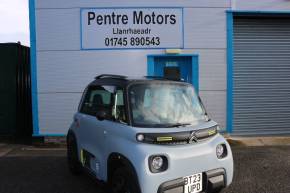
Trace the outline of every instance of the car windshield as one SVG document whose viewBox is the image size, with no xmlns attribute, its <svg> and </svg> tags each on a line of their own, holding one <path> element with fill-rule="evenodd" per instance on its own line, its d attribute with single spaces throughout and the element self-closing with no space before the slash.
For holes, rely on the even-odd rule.
<svg viewBox="0 0 290 193">
<path fill-rule="evenodd" d="M 198 97 L 195 92 L 193 87 L 187 84 L 173 83 L 163 83 L 153 82 L 151 83 L 143 83 L 135 84 L 129 87 L 129 97 L 132 113 L 132 118 L 134 126 L 147 127 L 174 127 L 190 125 L 197 125 L 201 121 L 206 121 L 207 117 Z"/>
</svg>

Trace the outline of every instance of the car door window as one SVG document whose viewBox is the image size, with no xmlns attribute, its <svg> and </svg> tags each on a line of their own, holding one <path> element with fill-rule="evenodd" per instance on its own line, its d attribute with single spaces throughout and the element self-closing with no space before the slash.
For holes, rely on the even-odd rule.
<svg viewBox="0 0 290 193">
<path fill-rule="evenodd" d="M 112 117 L 113 117 L 115 121 L 123 123 L 127 123 L 126 115 L 124 99 L 124 94 L 123 89 L 119 88 L 118 88 L 114 96 L 114 103 L 112 113 Z"/>
<path fill-rule="evenodd" d="M 108 119 L 114 121 L 123 123 L 127 123 L 127 122 L 124 99 L 124 92 L 122 88 L 117 88 L 113 86 L 96 86 L 89 88 L 85 96 L 80 112 L 86 114 L 94 116 L 96 116 L 97 112 L 97 111 L 102 110 L 106 111 L 109 116 Z"/>
<path fill-rule="evenodd" d="M 98 110 L 102 110 L 106 111 L 110 116 L 112 114 L 113 100 L 113 99 L 115 88 L 114 86 L 95 86 L 90 88 L 89 88 L 86 95 L 81 109 L 81 113 L 88 114 L 94 116 L 95 116 Z"/>
</svg>

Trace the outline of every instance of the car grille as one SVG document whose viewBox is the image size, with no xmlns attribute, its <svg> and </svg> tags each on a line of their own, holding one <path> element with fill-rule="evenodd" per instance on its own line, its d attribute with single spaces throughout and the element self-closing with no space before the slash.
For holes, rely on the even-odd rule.
<svg viewBox="0 0 290 193">
<path fill-rule="evenodd" d="M 146 143 L 164 145 L 180 145 L 198 143 L 198 142 L 206 140 L 212 137 L 217 134 L 217 125 L 213 127 L 197 130 L 195 130 L 183 132 L 165 133 L 143 133 L 144 137 L 144 139 L 142 142 Z"/>
</svg>

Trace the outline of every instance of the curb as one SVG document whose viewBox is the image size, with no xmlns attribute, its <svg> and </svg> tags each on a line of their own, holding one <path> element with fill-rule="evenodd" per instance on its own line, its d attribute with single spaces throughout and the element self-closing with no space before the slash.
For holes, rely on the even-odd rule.
<svg viewBox="0 0 290 193">
<path fill-rule="evenodd" d="M 235 146 L 281 146 L 290 145 L 290 137 L 278 137 L 274 136 L 270 137 L 235 137 L 227 136 L 226 138 L 230 145 Z"/>
<path fill-rule="evenodd" d="M 14 149 L 11 147 L 9 147 L 4 144 L 0 144 L 0 157 L 2 157 L 6 155 Z"/>
</svg>

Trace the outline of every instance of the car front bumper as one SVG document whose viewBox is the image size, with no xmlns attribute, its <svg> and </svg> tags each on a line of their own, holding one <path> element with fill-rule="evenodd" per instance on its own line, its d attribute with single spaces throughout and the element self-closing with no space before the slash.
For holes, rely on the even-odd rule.
<svg viewBox="0 0 290 193">
<path fill-rule="evenodd" d="M 218 168 L 220 169 L 216 169 L 205 172 L 203 172 L 203 185 L 202 192 L 211 193 L 216 192 L 220 190 L 226 186 L 226 181 L 225 170 L 222 168 Z M 158 193 L 183 193 L 184 191 L 185 180 L 183 178 L 179 178 L 174 180 L 168 181 L 163 183 L 159 186 Z"/>
<path fill-rule="evenodd" d="M 199 173 L 207 176 L 203 178 L 208 180 L 202 184 L 208 185 L 205 190 L 208 191 L 214 189 L 222 183 L 224 188 L 232 182 L 233 174 L 233 161 L 231 149 L 228 142 L 219 134 L 206 141 L 191 145 L 161 146 L 156 147 L 155 145 L 143 145 L 139 147 L 144 156 L 134 156 L 131 160 L 135 158 L 134 166 L 136 169 L 141 191 L 143 193 L 157 193 L 159 191 L 167 193 L 171 193 L 181 191 L 177 186 L 176 189 L 169 191 L 171 184 L 183 186 L 183 177 Z M 150 155 L 165 155 L 168 159 L 168 168 L 166 171 L 158 173 L 153 173 L 149 170 L 148 163 L 148 159 Z M 219 160 L 216 155 L 216 146 L 219 144 L 225 144 L 227 148 L 227 156 Z M 223 175 L 213 175 L 211 178 L 211 171 L 217 170 L 223 169 Z M 167 187 L 167 192 L 163 187 Z"/>
</svg>

